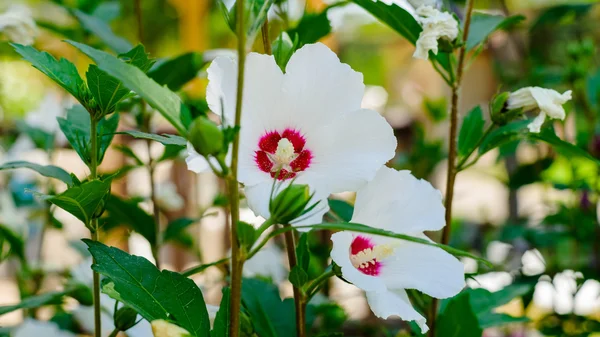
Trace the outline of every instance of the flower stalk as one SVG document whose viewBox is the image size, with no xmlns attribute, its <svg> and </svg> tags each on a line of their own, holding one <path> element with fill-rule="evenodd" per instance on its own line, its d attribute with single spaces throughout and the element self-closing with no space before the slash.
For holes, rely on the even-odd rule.
<svg viewBox="0 0 600 337">
<path fill-rule="evenodd" d="M 239 188 L 237 176 L 238 170 L 238 158 L 240 143 L 239 132 L 235 134 L 232 147 L 232 154 L 231 169 L 227 181 L 230 206 L 231 224 L 231 249 L 232 253 L 231 264 L 231 286 L 230 309 L 231 315 L 230 319 L 229 334 L 232 337 L 238 337 L 240 332 L 241 293 L 242 287 L 242 272 L 244 260 L 238 239 L 237 227 L 239 220 Z M 234 127 L 239 127 L 241 122 L 242 105 L 246 54 L 245 46 L 246 40 L 246 35 L 244 29 L 244 1 L 236 1 L 236 11 L 240 14 L 236 16 L 238 64 L 237 86 Z"/>
<path fill-rule="evenodd" d="M 449 133 L 449 152 L 446 185 L 446 193 L 444 205 L 445 207 L 445 218 L 446 226 L 443 227 L 441 242 L 444 246 L 449 242 L 451 230 L 453 194 L 454 194 L 454 187 L 458 166 L 456 165 L 457 151 L 458 108 L 461 84 L 464 70 L 464 65 L 467 51 L 466 46 L 466 42 L 468 39 L 470 28 L 470 24 L 475 0 L 467 0 L 463 31 L 463 43 L 459 50 L 458 61 L 456 68 L 456 77 L 451 87 L 452 91 Z M 433 297 L 429 314 L 430 329 L 428 337 L 436 337 L 436 322 L 438 303 L 437 299 Z"/>
<path fill-rule="evenodd" d="M 90 166 L 91 178 L 92 180 L 97 178 L 98 154 L 97 128 L 98 122 L 97 118 L 92 114 L 90 116 L 91 120 L 90 125 L 91 151 L 90 149 L 91 157 Z M 99 274 L 93 269 L 93 292 L 94 314 L 95 337 L 101 337 L 101 317 L 100 294 L 100 281 Z M 91 221 L 91 235 L 93 241 L 99 241 L 99 232 L 98 219 L 95 216 Z M 93 262 L 95 265 L 96 261 L 94 257 Z"/>
<path fill-rule="evenodd" d="M 306 316 L 305 318 L 306 299 L 304 294 L 300 288 L 294 286 L 293 288 L 295 308 L 296 326 L 297 337 L 306 337 Z M 288 229 L 284 235 L 287 253 L 289 262 L 290 270 L 297 266 L 296 246 L 295 245 L 294 233 L 291 229 L 291 225 L 287 224 L 282 227 Z"/>
</svg>

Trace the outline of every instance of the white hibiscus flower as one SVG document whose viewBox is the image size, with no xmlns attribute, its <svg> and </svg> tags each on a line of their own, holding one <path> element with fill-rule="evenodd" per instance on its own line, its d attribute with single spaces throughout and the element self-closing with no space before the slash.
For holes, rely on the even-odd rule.
<svg viewBox="0 0 600 337">
<path fill-rule="evenodd" d="M 185 205 L 185 201 L 182 196 L 178 193 L 176 185 L 170 181 L 169 181 L 158 184 L 156 187 L 156 201 L 159 207 L 160 208 L 165 211 L 177 211 L 182 209 Z"/>
<path fill-rule="evenodd" d="M 47 337 L 75 337 L 75 334 L 65 330 L 61 330 L 57 324 L 50 322 L 34 320 L 35 319 L 26 319 L 23 323 L 16 328 L 12 333 L 11 336 L 16 337 L 30 337 L 34 336 Z"/>
<path fill-rule="evenodd" d="M 11 6 L 4 12 L 0 14 L 0 33 L 2 33 L 11 41 L 25 45 L 30 45 L 33 43 L 34 39 L 38 32 L 37 27 L 34 20 L 33 21 L 31 10 L 25 5 L 16 4 Z"/>
<path fill-rule="evenodd" d="M 442 12 L 433 7 L 428 5 L 424 5 L 416 9 L 417 20 L 421 25 L 423 29 L 416 43 L 416 49 L 412 57 L 428 60 L 429 50 L 436 54 L 438 53 L 438 40 L 441 38 L 451 41 L 455 40 L 459 34 L 458 23 L 450 13 L 446 12 Z"/>
<path fill-rule="evenodd" d="M 308 185 L 315 194 L 314 201 L 322 201 L 314 212 L 300 220 L 296 224 L 309 224 L 320 223 L 323 215 L 328 209 L 326 199 L 331 193 L 355 190 L 374 177 L 377 169 L 394 156 L 396 144 L 392 129 L 383 117 L 374 111 L 360 108 L 364 87 L 362 75 L 339 61 L 338 56 L 321 43 L 304 45 L 291 57 L 284 74 L 276 64 L 273 56 L 250 53 L 247 57 L 240 136 L 239 169 L 239 181 L 245 185 L 245 192 L 250 208 L 257 214 L 268 219 L 271 187 L 276 176 L 285 186 L 295 178 L 295 183 Z M 225 124 L 231 124 L 234 119 L 237 75 L 237 62 L 233 58 L 216 58 L 208 69 L 207 101 L 212 111 L 224 111 Z M 188 168 L 193 171 L 199 170 L 192 163 L 195 158 L 188 157 Z"/>
<path fill-rule="evenodd" d="M 340 266 L 344 278 L 365 291 L 369 305 L 376 316 L 386 318 L 396 315 L 405 320 L 416 321 L 424 333 L 428 330 L 425 318 L 412 307 L 405 289 L 416 289 L 436 298 L 445 298 L 457 295 L 465 285 L 463 264 L 453 256 L 439 248 L 392 238 L 342 231 L 332 235 L 333 247 L 331 254 L 333 261 Z M 351 222 L 358 223 L 426 239 L 423 231 L 440 230 L 445 224 L 441 194 L 426 181 L 417 179 L 407 171 L 397 171 L 383 166 L 374 179 L 357 192 L 354 214 Z"/>
<path fill-rule="evenodd" d="M 540 132 L 541 127 L 547 117 L 554 119 L 564 120 L 566 114 L 562 105 L 572 99 L 572 91 L 569 90 L 561 94 L 554 90 L 538 87 L 525 87 L 511 93 L 507 102 L 507 106 L 508 110 L 521 108 L 525 111 L 529 111 L 539 109 L 540 113 L 528 126 L 529 130 L 536 133 Z"/>
</svg>

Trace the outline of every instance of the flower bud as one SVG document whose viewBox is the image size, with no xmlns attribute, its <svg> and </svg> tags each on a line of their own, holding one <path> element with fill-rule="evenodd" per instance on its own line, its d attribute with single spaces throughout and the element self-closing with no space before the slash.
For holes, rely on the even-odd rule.
<svg viewBox="0 0 600 337">
<path fill-rule="evenodd" d="M 508 123 L 514 116 L 506 110 L 506 103 L 510 95 L 510 92 L 504 92 L 496 95 L 493 99 L 490 105 L 490 111 L 492 120 L 495 124 L 500 125 L 504 125 Z"/>
<path fill-rule="evenodd" d="M 127 306 L 123 306 L 117 310 L 114 316 L 114 324 L 117 329 L 121 331 L 125 331 L 129 329 L 135 325 L 137 316 L 137 312 L 132 308 Z"/>
<path fill-rule="evenodd" d="M 222 130 L 214 123 L 205 117 L 202 116 L 195 119 L 190 126 L 188 137 L 190 142 L 198 153 L 204 156 L 215 155 L 221 152 L 223 148 L 224 138 Z"/>
<path fill-rule="evenodd" d="M 311 199 L 310 191 L 308 185 L 290 185 L 276 196 L 270 203 L 270 210 L 271 216 L 275 221 L 275 223 L 288 224 L 293 220 L 301 216 L 304 212 Z"/>
<path fill-rule="evenodd" d="M 188 331 L 176 325 L 165 320 L 155 320 L 151 322 L 151 325 L 154 337 L 187 337 L 191 336 Z"/>
</svg>

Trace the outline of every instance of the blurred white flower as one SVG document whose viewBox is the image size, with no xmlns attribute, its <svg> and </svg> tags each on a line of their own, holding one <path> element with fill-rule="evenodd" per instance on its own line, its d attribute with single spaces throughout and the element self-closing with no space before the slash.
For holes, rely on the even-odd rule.
<svg viewBox="0 0 600 337">
<path fill-rule="evenodd" d="M 445 298 L 453 296 L 460 292 L 465 285 L 463 264 L 453 256 L 439 248 L 403 240 L 346 231 L 341 231 L 332 235 L 333 246 L 331 256 L 334 262 L 340 267 L 344 278 L 358 287 L 366 291 L 367 300 L 374 314 L 382 318 L 397 316 L 405 320 L 416 321 L 423 333 L 427 331 L 426 319 L 412 307 L 405 289 L 416 289 L 435 298 Z M 444 211 L 440 192 L 427 182 L 416 178 L 407 171 L 398 171 L 384 166 L 378 172 L 375 178 L 358 190 L 352 222 L 366 225 L 429 240 L 423 232 L 439 230 L 445 226 Z"/>
<path fill-rule="evenodd" d="M 414 8 L 418 8 L 422 6 L 426 6 L 437 7 L 440 5 L 441 1 L 439 0 L 408 0 L 408 1 Z"/>
<path fill-rule="evenodd" d="M 488 244 L 486 251 L 486 256 L 489 261 L 495 264 L 500 264 L 504 262 L 508 256 L 512 247 L 512 245 L 499 241 L 493 241 Z"/>
<path fill-rule="evenodd" d="M 392 128 L 382 116 L 374 111 L 359 108 L 364 92 L 363 76 L 341 62 L 335 53 L 321 43 L 305 45 L 293 54 L 283 73 L 272 56 L 250 53 L 247 58 L 246 79 L 249 84 L 260 79 L 262 86 L 244 85 L 244 101 L 240 137 L 242 145 L 239 154 L 239 181 L 244 184 L 249 207 L 258 215 L 268 218 L 271 190 L 276 176 L 281 183 L 278 190 L 282 190 L 292 182 L 308 185 L 314 196 L 314 202 L 321 202 L 312 212 L 293 224 L 319 224 L 328 209 L 327 198 L 331 193 L 355 190 L 367 181 L 373 178 L 378 168 L 394 156 L 396 143 Z M 210 66 L 208 72 L 207 102 L 212 111 L 224 111 L 226 125 L 234 121 L 237 71 L 237 60 L 219 56 Z M 188 158 L 188 168 L 198 173 L 198 168 L 191 164 L 191 154 Z"/>
<path fill-rule="evenodd" d="M 16 4 L 11 6 L 4 12 L 0 14 L 0 32 L 4 34 L 10 41 L 25 45 L 29 45 L 33 43 L 34 39 L 38 32 L 37 27 L 33 19 L 31 11 L 26 5 Z"/>
<path fill-rule="evenodd" d="M 574 314 L 582 316 L 589 315 L 598 312 L 600 309 L 600 283 L 596 280 L 589 279 L 580 287 L 575 296 L 574 301 Z"/>
<path fill-rule="evenodd" d="M 551 283 L 548 277 L 544 276 L 536 285 L 533 300 L 536 305 L 544 309 L 554 310 L 557 313 L 562 315 L 574 312 L 576 302 L 577 280 L 583 277 L 582 273 L 571 270 L 565 270 L 555 275 Z M 585 291 L 591 293 L 595 293 L 597 289 L 592 288 Z M 585 300 L 579 305 L 584 307 L 578 309 L 585 311 Z M 599 302 L 592 299 L 593 305 Z"/>
<path fill-rule="evenodd" d="M 524 87 L 510 94 L 507 104 L 507 109 L 517 109 L 521 108 L 525 111 L 529 111 L 539 109 L 540 113 L 528 126 L 529 130 L 536 133 L 540 132 L 541 127 L 547 117 L 554 119 L 564 120 L 565 116 L 565 111 L 563 105 L 572 98 L 572 91 L 569 90 L 561 94 L 554 90 L 538 87 Z"/>
<path fill-rule="evenodd" d="M 477 275 L 472 278 L 467 280 L 467 283 L 470 288 L 482 288 L 492 292 L 498 291 L 509 285 L 513 282 L 513 277 L 507 272 L 491 272 L 489 273 Z"/>
<path fill-rule="evenodd" d="M 61 330 L 57 324 L 50 322 L 34 320 L 35 319 L 26 318 L 24 322 L 15 329 L 11 335 L 13 337 L 75 337 L 76 335 L 68 331 Z"/>
<path fill-rule="evenodd" d="M 540 252 L 536 249 L 532 249 L 525 252 L 521 258 L 522 266 L 522 270 L 523 274 L 529 276 L 534 275 L 538 275 L 544 272 L 546 268 L 546 264 L 545 260 Z"/>
<path fill-rule="evenodd" d="M 62 117 L 65 115 L 66 107 L 63 103 L 62 97 L 57 92 L 50 92 L 44 96 L 37 109 L 31 111 L 26 114 L 25 121 L 29 126 L 37 128 L 47 132 L 47 133 L 60 135 L 64 137 L 60 129 L 57 119 L 57 117 Z"/>
<path fill-rule="evenodd" d="M 441 38 L 451 41 L 455 40 L 459 34 L 458 23 L 454 17 L 449 12 L 442 12 L 431 6 L 425 5 L 416 9 L 417 20 L 421 25 L 423 29 L 416 43 L 416 49 L 412 57 L 428 60 L 429 50 L 436 54 L 438 53 L 438 40 Z"/>
<path fill-rule="evenodd" d="M 165 320 L 155 320 L 151 322 L 152 330 L 154 337 L 185 337 L 190 336 L 190 333 L 186 330 L 176 325 Z"/>
<path fill-rule="evenodd" d="M 177 187 L 172 181 L 169 181 L 158 184 L 155 189 L 156 193 L 155 198 L 158 206 L 161 210 L 168 211 L 177 211 L 183 208 L 185 203 L 183 198 L 177 191 Z"/>
<path fill-rule="evenodd" d="M 341 31 L 348 32 L 352 32 L 361 26 L 375 22 L 378 20 L 357 4 L 350 3 L 328 9 L 327 16 L 333 31 L 336 32 Z M 389 5 L 395 4 L 404 9 L 413 16 L 415 16 L 415 9 L 405 0 L 373 0 L 375 1 L 379 1 Z M 325 4 L 332 5 L 341 1 L 336 0 L 325 0 Z"/>
</svg>

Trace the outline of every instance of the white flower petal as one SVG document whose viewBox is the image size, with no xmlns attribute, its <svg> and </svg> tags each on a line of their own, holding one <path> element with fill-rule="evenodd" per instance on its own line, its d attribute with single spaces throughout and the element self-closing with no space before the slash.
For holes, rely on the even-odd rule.
<svg viewBox="0 0 600 337">
<path fill-rule="evenodd" d="M 187 156 L 185 160 L 187 165 L 188 169 L 189 170 L 195 173 L 200 173 L 204 172 L 211 171 L 210 165 L 209 164 L 205 157 L 201 155 L 193 148 L 192 144 L 188 142 L 187 145 Z M 211 158 L 211 162 L 215 167 L 219 167 L 216 159 Z"/>
<path fill-rule="evenodd" d="M 341 63 L 337 55 L 321 43 L 305 45 L 293 54 L 287 66 L 283 90 L 285 97 L 285 109 L 281 113 L 291 117 L 294 122 L 294 126 L 299 128 L 304 132 L 324 124 L 342 114 L 360 109 L 364 90 L 363 75 L 351 69 L 347 64 Z"/>
<path fill-rule="evenodd" d="M 270 278 L 273 283 L 278 284 L 285 280 L 286 278 L 287 271 L 282 262 L 282 258 L 283 252 L 275 244 L 268 244 L 264 247 L 250 259 L 245 262 L 243 272 L 244 277 L 253 277 L 260 276 Z"/>
<path fill-rule="evenodd" d="M 440 298 L 447 298 L 457 294 L 465 287 L 464 274 L 464 266 L 460 261 L 450 254 L 439 248 L 417 243 L 406 241 L 402 241 L 395 250 L 393 256 L 382 261 L 382 265 L 380 277 L 384 279 L 388 289 L 416 289 L 433 297 Z"/>
<path fill-rule="evenodd" d="M 445 224 L 444 215 L 445 211 L 442 202 L 441 193 L 425 180 L 418 179 L 411 175 L 409 171 L 399 171 L 383 166 L 377 173 L 373 180 L 358 190 L 352 222 L 360 223 L 374 227 L 390 230 L 395 232 L 414 235 L 427 230 L 433 231 L 443 228 Z"/>
<path fill-rule="evenodd" d="M 540 132 L 541 127 L 547 117 L 554 119 L 564 120 L 566 114 L 562 105 L 572 99 L 572 93 L 570 90 L 561 94 L 554 90 L 537 87 L 524 87 L 510 94 L 507 104 L 507 109 L 522 109 L 528 111 L 536 109 L 540 109 L 540 113 L 528 126 L 530 132 Z"/>
<path fill-rule="evenodd" d="M 413 308 L 405 290 L 400 289 L 393 291 L 370 291 L 366 292 L 367 300 L 371 309 L 376 316 L 382 318 L 388 318 L 392 316 L 398 316 L 402 319 L 408 321 L 415 321 L 421 329 L 421 333 L 426 333 L 429 329 L 426 323 L 426 319 Z"/>
<path fill-rule="evenodd" d="M 309 169 L 299 177 L 298 182 L 303 183 L 315 184 L 317 191 L 320 187 L 332 193 L 356 190 L 374 177 L 378 169 L 394 156 L 397 142 L 391 127 L 383 117 L 373 110 L 361 109 L 343 115 L 333 123 L 314 130 L 306 132 L 306 147 L 313 150 L 314 162 Z"/>
<path fill-rule="evenodd" d="M 0 13 L 0 33 L 2 33 L 10 40 L 19 44 L 30 45 L 34 42 L 34 37 L 38 34 L 38 30 L 29 7 L 19 4 L 11 5 L 6 12 Z"/>
<path fill-rule="evenodd" d="M 423 29 L 416 43 L 416 49 L 412 57 L 428 60 L 429 50 L 436 54 L 438 53 L 438 40 L 441 38 L 451 41 L 455 40 L 459 34 L 458 23 L 454 17 L 449 13 L 440 11 L 433 7 L 428 5 L 424 5 L 416 9 L 417 20 L 421 25 Z"/>
<path fill-rule="evenodd" d="M 384 281 L 381 277 L 368 275 L 364 274 L 354 267 L 350 259 L 350 248 L 355 236 L 352 232 L 343 231 L 335 233 L 330 237 L 333 244 L 331 253 L 330 254 L 332 259 L 341 269 L 343 278 L 352 283 L 356 286 L 366 291 L 381 291 L 386 289 Z"/>
</svg>

